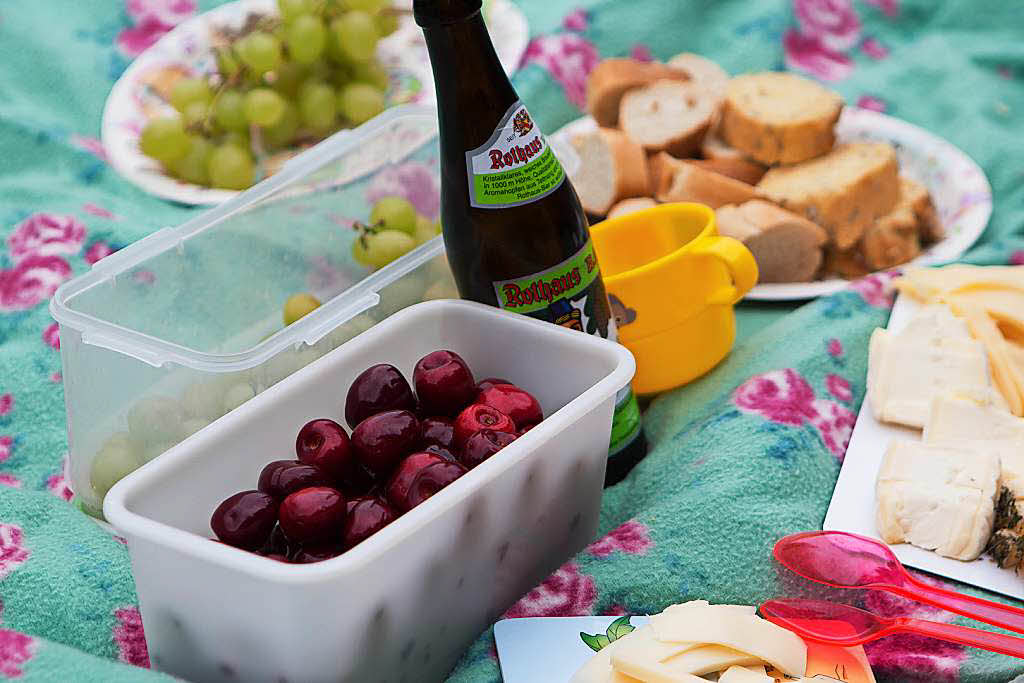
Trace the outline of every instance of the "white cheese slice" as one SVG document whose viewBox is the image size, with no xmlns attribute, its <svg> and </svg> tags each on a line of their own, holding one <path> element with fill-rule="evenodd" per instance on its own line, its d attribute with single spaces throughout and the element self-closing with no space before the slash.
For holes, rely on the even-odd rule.
<svg viewBox="0 0 1024 683">
<path fill-rule="evenodd" d="M 699 607 L 711 607 L 715 610 L 727 610 L 749 615 L 756 615 L 757 608 L 753 606 L 721 604 L 712 606 L 706 601 L 698 600 L 685 603 L 673 605 L 666 608 L 663 613 L 672 613 L 681 610 Z"/>
<path fill-rule="evenodd" d="M 970 339 L 971 335 L 966 323 L 953 314 L 949 307 L 943 304 L 931 304 L 922 307 L 901 330 L 898 334 L 899 338 L 914 339 L 934 345 L 938 340 L 957 338 L 964 339 Z"/>
<path fill-rule="evenodd" d="M 939 395 L 933 398 L 925 424 L 923 437 L 926 442 L 966 439 L 1001 440 L 1009 439 L 1016 440 L 1024 439 L 1024 418 L 1019 418 L 992 406 L 960 396 Z"/>
<path fill-rule="evenodd" d="M 753 665 L 762 662 L 759 658 L 733 649 L 715 645 L 698 645 L 661 661 L 648 657 L 636 651 L 620 649 L 613 654 L 612 665 L 615 670 L 623 672 L 647 683 L 693 683 L 700 680 L 698 676 L 712 672 L 716 672 L 734 665 Z"/>
<path fill-rule="evenodd" d="M 876 519 L 879 532 L 887 543 L 909 543 L 955 559 L 972 560 L 979 556 L 991 534 L 999 475 L 999 457 L 985 451 L 966 447 L 946 447 L 930 443 L 896 440 L 889 445 L 879 472 L 876 488 Z"/>
<path fill-rule="evenodd" d="M 685 643 L 697 642 L 718 645 L 736 650 L 770 664 L 789 675 L 802 677 L 806 668 L 806 646 L 800 638 L 791 632 L 763 619 L 733 611 L 694 608 L 689 616 L 679 613 L 665 613 L 651 617 L 650 623 L 658 640 Z"/>
<path fill-rule="evenodd" d="M 886 397 L 884 393 L 885 385 L 881 378 L 884 377 L 886 354 L 891 336 L 887 330 L 880 328 L 876 328 L 870 337 L 867 379 L 867 388 L 868 400 L 875 418 L 879 421 L 883 420 L 883 408 Z"/>
<path fill-rule="evenodd" d="M 615 683 L 614 672 L 611 662 L 612 653 L 635 638 L 642 637 L 646 633 L 649 637 L 651 630 L 649 626 L 643 626 L 613 641 L 597 652 L 571 677 L 570 683 Z"/>
<path fill-rule="evenodd" d="M 774 683 L 774 679 L 768 676 L 764 666 L 759 665 L 755 666 L 731 666 L 720 674 L 718 683 Z"/>
</svg>

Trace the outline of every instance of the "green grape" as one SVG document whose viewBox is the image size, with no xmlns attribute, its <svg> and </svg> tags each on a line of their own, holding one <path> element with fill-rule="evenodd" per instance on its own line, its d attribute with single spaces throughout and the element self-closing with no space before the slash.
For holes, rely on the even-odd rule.
<svg viewBox="0 0 1024 683">
<path fill-rule="evenodd" d="M 375 17 L 376 24 L 379 35 L 383 37 L 393 34 L 399 27 L 399 19 L 397 15 L 391 12 L 383 12 Z"/>
<path fill-rule="evenodd" d="M 182 158 L 168 164 L 168 168 L 175 176 L 187 182 L 202 185 L 209 185 L 208 163 L 215 146 L 207 139 L 199 135 L 191 135 L 189 152 Z"/>
<path fill-rule="evenodd" d="M 249 153 L 235 145 L 229 144 L 223 144 L 215 149 L 210 156 L 208 164 L 208 170 L 210 182 L 214 187 L 237 190 L 245 189 L 252 185 L 253 177 L 253 162 Z"/>
<path fill-rule="evenodd" d="M 246 151 L 249 151 L 251 147 L 251 142 L 248 130 L 241 131 L 229 131 L 225 133 L 221 141 L 221 144 L 229 144 L 237 146 Z"/>
<path fill-rule="evenodd" d="M 382 230 L 361 235 L 353 242 L 352 253 L 355 260 L 364 265 L 375 268 L 381 268 L 407 253 L 417 246 L 413 237 L 406 233 L 396 230 Z"/>
<path fill-rule="evenodd" d="M 189 141 L 180 118 L 176 116 L 153 119 L 144 127 L 140 135 L 139 144 L 141 151 L 146 155 L 167 164 L 183 157 L 188 153 Z"/>
<path fill-rule="evenodd" d="M 241 66 L 236 55 L 230 46 L 216 49 L 215 56 L 219 74 L 225 81 L 234 77 L 241 71 Z"/>
<path fill-rule="evenodd" d="M 351 83 L 340 91 L 338 99 L 338 109 L 342 116 L 355 125 L 361 124 L 382 112 L 385 107 L 385 96 L 383 92 L 372 86 L 364 83 Z"/>
<path fill-rule="evenodd" d="M 314 296 L 308 293 L 300 293 L 291 296 L 286 301 L 284 305 L 283 314 L 284 325 L 287 326 L 300 319 L 320 306 L 321 302 Z"/>
<path fill-rule="evenodd" d="M 374 60 L 369 62 L 353 65 L 352 70 L 354 80 L 371 85 L 380 90 L 386 93 L 390 88 L 390 75 L 387 69 Z"/>
<path fill-rule="evenodd" d="M 194 101 L 188 104 L 182 112 L 182 116 L 185 126 L 192 129 L 202 126 L 206 122 L 209 112 L 209 107 L 207 102 Z"/>
<path fill-rule="evenodd" d="M 301 64 L 311 64 L 317 60 L 323 55 L 327 39 L 327 30 L 323 22 L 317 17 L 308 14 L 304 14 L 296 18 L 288 28 L 285 40 L 290 55 L 293 60 Z"/>
<path fill-rule="evenodd" d="M 221 128 L 227 131 L 243 131 L 247 129 L 248 123 L 245 113 L 244 104 L 245 98 L 243 94 L 236 90 L 229 89 L 221 92 L 214 103 L 213 109 L 214 119 Z"/>
<path fill-rule="evenodd" d="M 307 0 L 277 0 L 277 4 L 281 18 L 286 22 L 290 22 L 298 17 L 310 12 L 312 3 Z"/>
<path fill-rule="evenodd" d="M 284 107 L 280 119 L 272 126 L 262 129 L 262 140 L 271 147 L 286 147 L 292 143 L 298 130 L 300 122 L 300 115 L 296 106 L 289 101 L 284 101 Z"/>
<path fill-rule="evenodd" d="M 207 105 L 213 98 L 212 92 L 207 82 L 201 78 L 182 78 L 173 85 L 170 94 L 170 102 L 173 107 L 180 112 L 184 112 L 188 105 L 198 102 Z"/>
<path fill-rule="evenodd" d="M 253 89 L 245 95 L 243 107 L 246 119 L 252 124 L 265 127 L 273 125 L 279 121 L 284 110 L 285 100 L 276 92 L 268 88 L 263 87 Z"/>
<path fill-rule="evenodd" d="M 104 444 L 95 456 L 91 464 L 90 481 L 95 492 L 100 498 L 104 497 L 111 487 L 140 466 L 136 453 L 137 448 L 134 442 L 127 433 L 121 432 L 112 435 Z"/>
<path fill-rule="evenodd" d="M 242 62 L 256 74 L 261 75 L 277 68 L 282 63 L 281 45 L 279 39 L 269 33 L 262 31 L 252 33 L 236 42 L 235 47 Z"/>
<path fill-rule="evenodd" d="M 439 222 L 435 222 L 419 214 L 416 219 L 415 228 L 413 232 L 413 236 L 418 244 L 423 244 L 441 233 Z"/>
<path fill-rule="evenodd" d="M 334 123 L 337 115 L 337 100 L 334 90 L 328 85 L 322 82 L 312 81 L 303 85 L 299 93 L 298 106 L 302 122 L 316 133 L 321 134 L 330 130 Z"/>
<path fill-rule="evenodd" d="M 397 230 L 413 236 L 416 228 L 417 214 L 414 206 L 405 198 L 394 196 L 382 198 L 376 202 L 371 212 L 370 219 L 371 226 L 389 230 Z"/>
<path fill-rule="evenodd" d="M 353 10 L 359 10 L 373 14 L 376 14 L 388 4 L 387 0 L 343 0 L 342 4 L 346 9 Z"/>
<path fill-rule="evenodd" d="M 373 16 L 363 11 L 354 10 L 349 11 L 338 17 L 331 22 L 331 38 L 336 44 L 339 54 L 350 62 L 365 62 L 373 56 L 379 36 L 375 20 Z"/>
<path fill-rule="evenodd" d="M 277 91 L 289 98 L 294 99 L 298 94 L 299 89 L 303 82 L 307 77 L 308 68 L 295 62 L 286 61 L 275 70 L 274 74 L 275 78 L 272 87 Z"/>
</svg>

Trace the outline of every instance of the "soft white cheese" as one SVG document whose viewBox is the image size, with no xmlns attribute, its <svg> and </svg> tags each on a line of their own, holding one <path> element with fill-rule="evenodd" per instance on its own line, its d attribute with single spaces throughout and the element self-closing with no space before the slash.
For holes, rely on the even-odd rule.
<svg viewBox="0 0 1024 683">
<path fill-rule="evenodd" d="M 718 683 L 774 683 L 774 679 L 768 676 L 764 666 L 732 666 L 720 674 Z"/>
</svg>

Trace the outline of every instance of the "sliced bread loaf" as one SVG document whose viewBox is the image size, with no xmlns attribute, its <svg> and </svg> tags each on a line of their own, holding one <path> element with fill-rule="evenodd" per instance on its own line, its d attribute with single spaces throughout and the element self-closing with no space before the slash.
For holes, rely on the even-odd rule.
<svg viewBox="0 0 1024 683">
<path fill-rule="evenodd" d="M 627 92 L 622 98 L 620 106 L 619 123 L 622 130 L 631 138 L 650 152 L 666 151 L 677 157 L 695 156 L 717 110 L 717 102 L 713 95 L 695 83 L 669 80 L 662 80 Z"/>
<path fill-rule="evenodd" d="M 788 164 L 801 162 L 828 152 L 835 144 L 834 126 L 839 117 L 843 103 L 840 96 L 810 80 L 790 73 L 766 72 L 737 76 L 729 81 L 721 112 L 720 133 L 725 142 L 755 160 L 768 165 L 780 163 Z"/>
<path fill-rule="evenodd" d="M 608 211 L 607 218 L 612 218 L 632 213 L 656 206 L 658 204 L 653 198 L 647 197 L 632 198 L 625 199 L 617 203 Z"/>
<path fill-rule="evenodd" d="M 704 137 L 702 141 L 700 150 L 702 158 L 711 160 L 718 159 L 748 159 L 745 155 L 735 148 L 730 146 L 722 140 L 717 126 L 713 126 Z"/>
<path fill-rule="evenodd" d="M 826 277 L 837 277 L 847 279 L 858 279 L 872 272 L 864 262 L 862 253 L 859 248 L 855 248 L 847 250 L 839 250 L 833 245 L 828 245 L 825 250 L 823 273 Z"/>
<path fill-rule="evenodd" d="M 670 59 L 667 63 L 668 67 L 676 68 L 689 74 L 691 80 L 702 87 L 718 99 L 724 98 L 730 75 L 719 65 L 715 62 L 702 56 L 692 53 L 681 53 Z"/>
<path fill-rule="evenodd" d="M 879 218 L 867 228 L 861 240 L 860 247 L 864 264 L 871 270 L 879 270 L 889 268 L 908 262 L 920 254 L 921 248 L 918 233 L 918 221 L 912 210 L 906 206 L 898 206 L 889 213 Z"/>
<path fill-rule="evenodd" d="M 932 244 L 945 238 L 945 231 L 942 225 L 928 190 L 924 185 L 902 175 L 899 180 L 899 194 L 898 205 L 909 207 L 916 217 L 918 232 L 922 244 Z"/>
<path fill-rule="evenodd" d="M 826 155 L 799 164 L 771 168 L 756 186 L 769 198 L 785 208 L 803 215 L 826 229 L 839 250 L 846 250 L 855 245 L 874 220 L 892 210 L 899 195 L 898 166 L 894 149 L 887 143 L 851 143 L 838 146 Z"/>
<path fill-rule="evenodd" d="M 571 141 L 580 158 L 579 168 L 572 180 L 585 211 L 593 215 L 602 216 L 620 199 L 649 195 L 650 190 L 646 158 L 642 148 L 621 132 L 614 129 L 601 128 L 578 136 Z"/>
<path fill-rule="evenodd" d="M 715 209 L 727 204 L 741 204 L 759 196 L 755 187 L 737 180 L 703 168 L 687 161 L 677 161 L 670 175 L 662 175 L 659 179 L 659 190 L 654 197 L 661 202 L 695 202 L 705 204 Z"/>
<path fill-rule="evenodd" d="M 695 160 L 691 162 L 699 167 L 710 170 L 751 185 L 756 185 L 768 170 L 764 165 L 742 158 L 731 159 L 723 158 L 721 159 L 709 159 Z"/>
<path fill-rule="evenodd" d="M 589 74 L 587 80 L 587 111 L 601 127 L 615 127 L 618 123 L 621 97 L 628 91 L 662 79 L 686 81 L 691 77 L 687 72 L 656 62 L 642 62 L 638 60 L 626 58 L 614 58 L 601 61 Z"/>
<path fill-rule="evenodd" d="M 739 205 L 726 205 L 715 210 L 719 234 L 741 240 L 755 257 L 759 272 L 759 282 L 805 282 L 813 279 L 821 267 L 823 256 L 822 248 L 827 239 L 827 233 L 818 225 L 798 215 L 761 200 L 754 199 Z"/>
</svg>

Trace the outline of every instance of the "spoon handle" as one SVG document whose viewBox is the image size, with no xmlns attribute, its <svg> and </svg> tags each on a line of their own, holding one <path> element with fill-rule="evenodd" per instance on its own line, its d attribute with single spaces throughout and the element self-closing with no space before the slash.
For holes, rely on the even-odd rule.
<svg viewBox="0 0 1024 683">
<path fill-rule="evenodd" d="M 1019 658 L 1024 658 L 1024 639 L 1003 634 L 990 632 L 963 626 L 915 619 L 906 618 L 896 620 L 895 630 L 905 631 L 946 641 L 978 648 Z"/>
<path fill-rule="evenodd" d="M 1007 605 L 982 599 L 929 585 L 910 577 L 910 581 L 900 587 L 905 596 L 927 604 L 1012 631 L 1024 633 L 1024 610 Z"/>
</svg>

